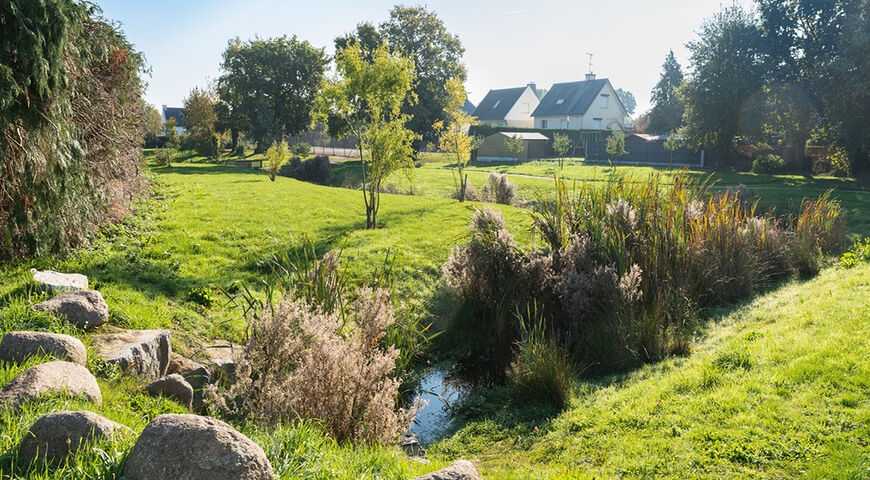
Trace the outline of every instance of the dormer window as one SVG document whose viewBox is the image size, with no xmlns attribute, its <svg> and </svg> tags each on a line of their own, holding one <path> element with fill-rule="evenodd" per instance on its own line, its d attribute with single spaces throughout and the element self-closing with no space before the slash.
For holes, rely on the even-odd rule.
<svg viewBox="0 0 870 480">
<path fill-rule="evenodd" d="M 563 104 L 565 99 L 563 98 L 561 98 L 556 101 L 557 106 L 558 105 L 559 105 Z"/>
<path fill-rule="evenodd" d="M 493 105 L 492 109 L 494 109 L 498 107 L 500 103 L 500 100 L 497 100 L 495 104 Z"/>
</svg>

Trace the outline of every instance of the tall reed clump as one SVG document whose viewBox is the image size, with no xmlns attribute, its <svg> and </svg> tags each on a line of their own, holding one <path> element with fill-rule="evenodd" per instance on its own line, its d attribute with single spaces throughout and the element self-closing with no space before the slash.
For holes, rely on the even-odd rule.
<svg viewBox="0 0 870 480">
<path fill-rule="evenodd" d="M 519 249 L 498 213 L 486 208 L 475 210 L 466 242 L 456 247 L 443 269 L 448 284 L 459 292 L 478 323 L 475 327 L 490 350 L 487 354 L 504 368 L 510 362 L 510 345 L 522 336 L 520 327 L 508 313 L 535 301 L 548 330 L 565 343 L 575 361 L 596 373 L 611 372 L 688 349 L 688 334 L 698 311 L 752 294 L 777 279 L 816 272 L 822 255 L 841 247 L 844 236 L 844 222 L 838 205 L 827 194 L 812 202 L 805 202 L 799 216 L 784 218 L 756 215 L 754 206 L 737 192 L 711 192 L 706 184 L 696 182 L 685 174 L 677 174 L 667 185 L 659 175 L 643 179 L 617 176 L 602 186 L 580 185 L 571 194 L 564 182 L 558 180 L 556 196 L 538 196 L 532 217 L 533 229 L 546 246 L 536 250 Z"/>
<path fill-rule="evenodd" d="M 429 339 L 420 317 L 407 307 L 392 302 L 386 289 L 391 283 L 388 272 L 390 257 L 385 260 L 385 270 L 376 275 L 375 287 L 352 288 L 340 267 L 341 250 L 330 251 L 320 259 L 316 257 L 313 245 L 309 242 L 302 247 L 269 260 L 272 272 L 267 281 L 269 295 L 266 302 L 260 302 L 245 290 L 241 296 L 249 319 L 248 339 L 233 381 L 221 389 L 212 387 L 209 394 L 211 411 L 234 419 L 267 425 L 304 420 L 318 421 L 337 440 L 358 443 L 393 443 L 409 427 L 418 405 L 402 406 L 402 381 L 410 372 L 410 364 Z"/>
</svg>

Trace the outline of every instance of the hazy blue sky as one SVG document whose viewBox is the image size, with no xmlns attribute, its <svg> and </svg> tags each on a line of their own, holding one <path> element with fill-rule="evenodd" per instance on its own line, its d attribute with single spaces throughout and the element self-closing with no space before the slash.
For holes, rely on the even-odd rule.
<svg viewBox="0 0 870 480">
<path fill-rule="evenodd" d="M 686 65 L 687 53 L 685 43 L 695 38 L 695 33 L 704 20 L 719 10 L 724 0 L 598 0 L 594 1 L 518 0 L 444 0 L 425 3 L 446 23 L 448 30 L 460 36 L 466 50 L 464 59 L 469 73 L 467 86 L 470 98 L 476 105 L 490 89 L 519 86 L 532 82 L 545 89 L 555 82 L 581 80 L 587 69 L 587 52 L 593 53 L 593 69 L 597 76 L 610 78 L 615 87 L 630 90 L 638 100 L 640 112 L 648 106 L 650 91 L 658 79 L 668 49 L 674 49 L 681 64 Z M 238 36 L 243 39 L 295 34 L 332 54 L 334 37 L 351 30 L 361 21 L 382 22 L 397 0 L 301 0 L 174 0 L 97 0 L 107 18 L 120 22 L 127 36 L 145 56 L 152 70 L 146 99 L 159 108 L 161 104 L 178 105 L 194 86 L 205 86 L 219 76 L 221 55 L 229 39 Z"/>
</svg>

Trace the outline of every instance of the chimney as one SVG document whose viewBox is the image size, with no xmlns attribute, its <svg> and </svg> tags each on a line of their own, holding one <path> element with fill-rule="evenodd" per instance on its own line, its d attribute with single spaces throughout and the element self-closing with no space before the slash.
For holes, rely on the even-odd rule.
<svg viewBox="0 0 870 480">
<path fill-rule="evenodd" d="M 531 82 L 526 85 L 533 91 L 533 93 L 537 94 L 536 85 L 534 82 Z"/>
<path fill-rule="evenodd" d="M 591 73 L 587 73 L 585 77 L 585 80 L 590 81 L 590 80 L 594 80 L 596 79 L 596 75 L 595 74 L 590 72 Z"/>
</svg>

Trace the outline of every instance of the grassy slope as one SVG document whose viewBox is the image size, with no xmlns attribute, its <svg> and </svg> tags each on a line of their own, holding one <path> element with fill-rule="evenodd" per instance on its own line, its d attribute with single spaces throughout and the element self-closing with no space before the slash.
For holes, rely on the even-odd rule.
<svg viewBox="0 0 870 480">
<path fill-rule="evenodd" d="M 661 362 L 609 383 L 586 384 L 569 409 L 549 422 L 523 407 L 493 413 L 491 404 L 481 408 L 488 420 L 473 420 L 457 434 L 434 447 L 435 463 L 427 467 L 407 463 L 389 450 L 352 450 L 339 447 L 308 427 L 267 432 L 245 430 L 263 446 L 284 478 L 405 478 L 409 473 L 430 470 L 458 456 L 478 460 L 489 478 L 616 476 L 793 476 L 803 469 L 819 469 L 819 477 L 856 468 L 867 474 L 867 346 L 862 344 L 870 317 L 867 302 L 869 266 L 847 271 L 828 269 L 819 279 L 803 284 L 791 284 L 714 320 L 692 357 Z M 262 172 L 190 163 L 152 170 L 165 193 L 144 207 L 145 220 L 133 220 L 106 239 L 60 263 L 38 260 L 32 266 L 81 271 L 91 277 L 111 305 L 112 323 L 136 328 L 171 327 L 175 344 L 191 354 L 203 336 L 237 334 L 238 328 L 219 323 L 237 314 L 219 305 L 205 311 L 186 298 L 192 288 L 211 284 L 226 285 L 236 278 L 251 282 L 262 275 L 257 262 L 300 243 L 303 234 L 314 238 L 321 253 L 348 233 L 344 259 L 354 261 L 351 272 L 364 278 L 392 247 L 405 250 L 400 289 L 421 299 L 432 295 L 452 238 L 463 231 L 466 211 L 454 201 L 441 198 L 385 195 L 382 207 L 384 229 L 371 232 L 360 229 L 364 221 L 360 191 L 321 187 L 281 178 L 272 184 Z M 87 339 L 87 335 L 26 310 L 29 303 L 40 300 L 23 289 L 30 264 L 4 267 L 0 275 L 0 325 L 3 331 L 24 328 L 65 331 Z M 139 431 L 154 414 L 175 409 L 171 404 L 138 397 L 136 384 L 103 380 L 106 407 L 96 410 Z M 21 416 L 0 416 L 0 452 L 7 452 L 0 467 L 15 457 L 11 449 L 37 415 L 56 409 L 86 407 L 78 403 L 61 400 L 32 407 Z M 91 466 L 115 467 L 131 444 L 125 442 L 108 461 L 91 461 Z M 857 194 L 844 205 L 866 217 L 866 194 Z M 523 230 L 524 217 L 515 209 L 503 207 L 516 234 Z M 70 471 L 51 474 L 45 478 L 77 478 L 82 476 Z M 549 180 L 515 178 L 526 189 L 534 181 L 549 186 Z M 21 369 L 0 370 L 0 385 Z M 421 184 L 428 179 L 425 166 L 416 171 Z"/>
<path fill-rule="evenodd" d="M 433 448 L 440 456 L 476 458 L 490 478 L 690 478 L 791 478 L 806 474 L 811 478 L 866 478 L 870 473 L 870 349 L 866 339 L 870 324 L 870 264 L 847 270 L 831 267 L 813 281 L 788 284 L 747 304 L 713 317 L 690 357 L 670 359 L 610 381 L 584 384 L 568 409 L 550 421 L 523 419 L 509 408 L 485 414 Z"/>
</svg>

